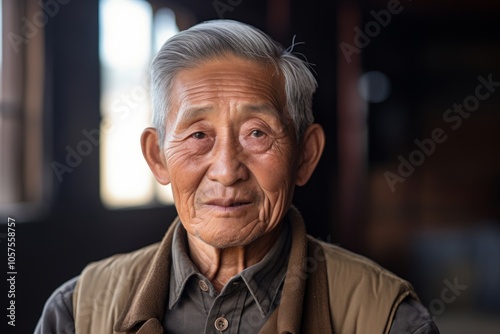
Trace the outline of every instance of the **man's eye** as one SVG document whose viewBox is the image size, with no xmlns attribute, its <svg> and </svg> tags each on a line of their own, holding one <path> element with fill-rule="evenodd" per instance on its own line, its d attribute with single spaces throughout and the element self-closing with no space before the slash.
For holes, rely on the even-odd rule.
<svg viewBox="0 0 500 334">
<path fill-rule="evenodd" d="M 202 139 L 206 137 L 206 134 L 202 132 L 196 132 L 192 134 L 192 137 L 195 139 Z"/>
<path fill-rule="evenodd" d="M 255 137 L 256 138 L 263 137 L 261 136 L 265 135 L 265 133 L 259 130 L 254 130 L 251 132 L 251 136 Z"/>
</svg>

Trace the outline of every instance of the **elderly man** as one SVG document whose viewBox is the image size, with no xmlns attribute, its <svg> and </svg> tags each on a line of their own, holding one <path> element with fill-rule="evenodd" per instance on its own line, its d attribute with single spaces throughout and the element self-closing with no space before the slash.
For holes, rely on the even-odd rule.
<svg viewBox="0 0 500 334">
<path fill-rule="evenodd" d="M 315 169 L 324 147 L 324 132 L 318 124 L 314 124 L 311 107 L 316 82 L 306 64 L 254 27 L 233 21 L 217 20 L 200 24 L 178 34 L 166 42 L 153 61 L 151 75 L 154 128 L 147 128 L 140 139 L 144 156 L 158 182 L 172 185 L 178 215 L 161 242 L 131 253 L 119 255 L 88 265 L 80 276 L 64 284 L 49 298 L 36 330 L 39 333 L 153 333 L 439 333 L 427 311 L 419 302 L 411 285 L 365 258 L 307 236 L 301 216 L 291 204 L 295 186 L 305 185 Z"/>
</svg>

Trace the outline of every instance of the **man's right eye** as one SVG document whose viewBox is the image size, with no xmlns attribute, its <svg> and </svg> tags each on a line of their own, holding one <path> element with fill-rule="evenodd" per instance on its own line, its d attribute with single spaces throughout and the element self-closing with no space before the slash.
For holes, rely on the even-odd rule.
<svg viewBox="0 0 500 334">
<path fill-rule="evenodd" d="M 206 134 L 202 132 L 196 132 L 192 134 L 192 137 L 195 139 L 202 139 L 206 137 Z"/>
</svg>

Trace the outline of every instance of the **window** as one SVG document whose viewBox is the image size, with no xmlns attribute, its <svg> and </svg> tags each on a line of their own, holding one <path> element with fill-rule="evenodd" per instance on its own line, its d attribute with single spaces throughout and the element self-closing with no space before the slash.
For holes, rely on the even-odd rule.
<svg viewBox="0 0 500 334">
<path fill-rule="evenodd" d="M 156 182 L 143 157 L 140 146 L 140 136 L 144 128 L 150 125 L 151 111 L 149 96 L 149 82 L 148 71 L 151 60 L 155 53 L 168 38 L 179 31 L 175 22 L 175 13 L 171 9 L 161 8 L 154 13 L 150 4 L 143 0 L 100 0 L 100 52 L 101 74 L 101 150 L 100 154 L 101 198 L 105 206 L 113 208 L 148 205 L 159 202 L 172 204 L 173 200 L 169 186 L 162 186 Z"/>
<path fill-rule="evenodd" d="M 2 30 L 2 41 L 0 49 L 0 152 L 2 157 L 0 161 L 0 212 L 12 215 L 19 214 L 18 219 L 27 218 L 27 214 L 36 215 L 35 211 L 44 206 L 44 202 L 49 198 L 50 177 L 43 177 L 50 173 L 46 163 L 44 165 L 43 92 L 44 70 L 44 26 L 50 18 L 46 14 L 39 3 L 32 1 L 18 1 L 0 1 L 0 26 Z M 28 207 L 36 210 L 27 210 Z"/>
</svg>

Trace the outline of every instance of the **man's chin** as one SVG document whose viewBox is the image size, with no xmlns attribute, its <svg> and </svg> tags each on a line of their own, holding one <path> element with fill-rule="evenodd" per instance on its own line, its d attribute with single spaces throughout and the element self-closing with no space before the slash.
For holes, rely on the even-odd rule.
<svg viewBox="0 0 500 334">
<path fill-rule="evenodd" d="M 227 231 L 224 233 L 220 233 L 224 235 L 217 235 L 210 237 L 205 238 L 199 234 L 198 238 L 205 243 L 215 248 L 222 249 L 245 247 L 249 245 L 262 236 L 263 232 L 255 235 L 242 235 L 240 229 L 237 234 L 233 235 L 226 235 Z"/>
</svg>

